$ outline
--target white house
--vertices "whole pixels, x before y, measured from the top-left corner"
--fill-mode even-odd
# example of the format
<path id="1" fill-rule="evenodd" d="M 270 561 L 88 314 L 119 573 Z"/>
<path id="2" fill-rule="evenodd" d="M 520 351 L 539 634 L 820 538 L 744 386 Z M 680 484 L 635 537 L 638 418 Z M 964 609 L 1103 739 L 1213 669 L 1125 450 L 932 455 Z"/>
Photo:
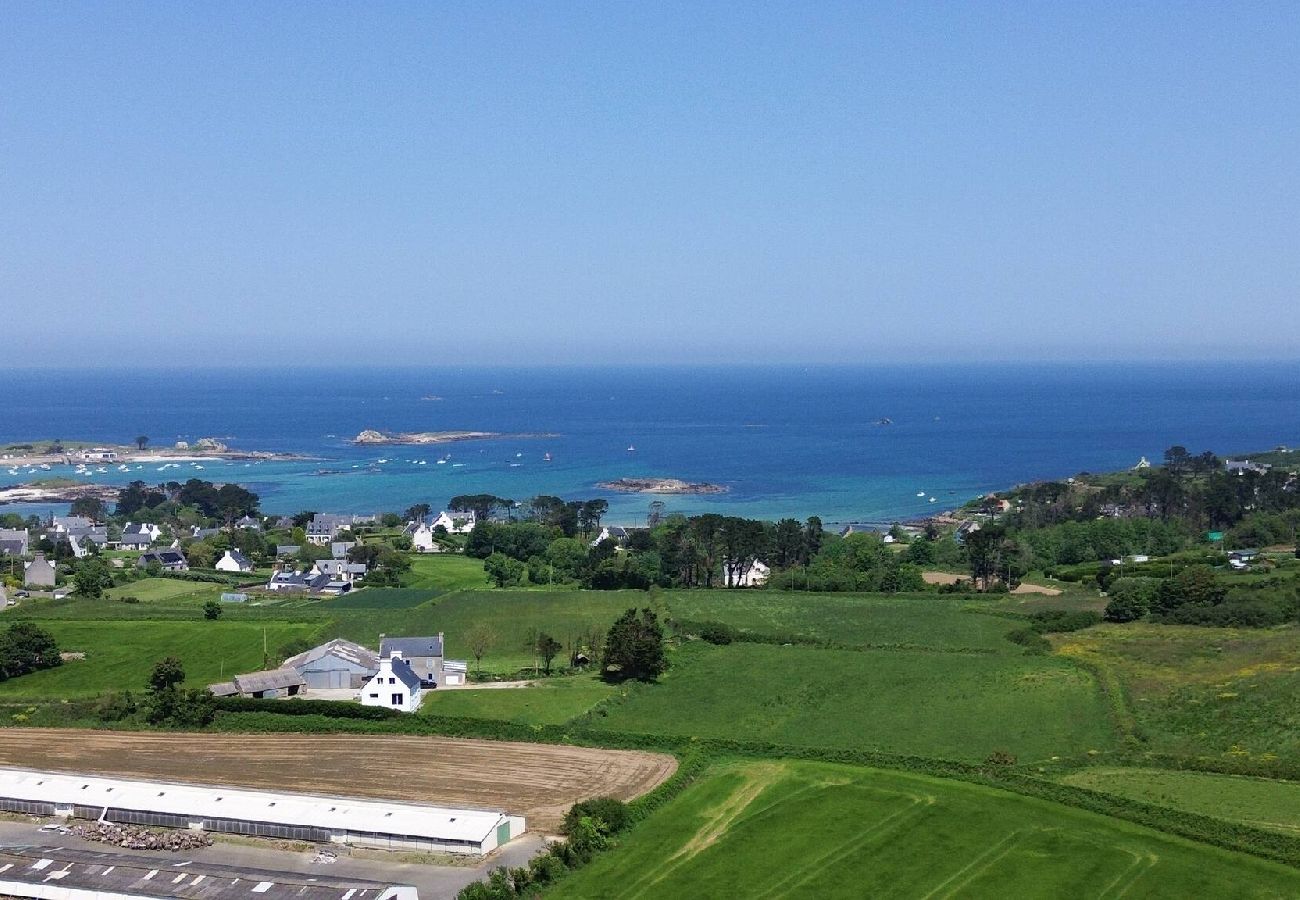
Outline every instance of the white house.
<path id="1" fill-rule="evenodd" d="M 351 585 L 355 580 L 364 578 L 367 572 L 367 566 L 363 563 L 353 563 L 343 559 L 317 559 L 308 573 L 310 576 L 325 575 L 333 581 L 341 582 Z"/>
<path id="2" fill-rule="evenodd" d="M 602 541 L 611 540 L 621 545 L 628 536 L 628 531 L 625 527 L 619 526 L 603 526 L 594 539 L 590 541 L 589 546 L 593 548 L 597 547 Z"/>
<path id="3" fill-rule="evenodd" d="M 450 513 L 444 510 L 430 524 L 430 528 L 436 528 L 441 525 L 448 534 L 466 534 L 472 531 L 476 523 L 476 514 L 472 511 Z"/>
<path id="4" fill-rule="evenodd" d="M 417 711 L 423 698 L 420 678 L 399 653 L 390 657 L 380 659 L 378 672 L 361 689 L 361 703 L 365 706 L 378 706 L 410 713 Z"/>
<path id="5" fill-rule="evenodd" d="M 731 587 L 757 587 L 766 583 L 771 573 L 770 567 L 761 561 L 755 559 L 746 564 L 724 565 L 724 583 Z"/>
<path id="6" fill-rule="evenodd" d="M 252 572 L 254 567 L 252 562 L 238 550 L 229 549 L 224 552 L 223 557 L 216 562 L 214 568 L 219 571 L 230 572 Z"/>
<path id="7" fill-rule="evenodd" d="M 151 543 L 158 540 L 161 535 L 162 529 L 157 524 L 144 522 L 136 524 L 127 522 L 123 529 L 123 536 L 135 534 L 147 536 Z"/>
<path id="8" fill-rule="evenodd" d="M 406 534 L 410 537 L 413 551 L 424 553 L 433 553 L 442 552 L 443 548 L 439 542 L 432 526 L 425 522 L 412 522 L 407 527 Z"/>

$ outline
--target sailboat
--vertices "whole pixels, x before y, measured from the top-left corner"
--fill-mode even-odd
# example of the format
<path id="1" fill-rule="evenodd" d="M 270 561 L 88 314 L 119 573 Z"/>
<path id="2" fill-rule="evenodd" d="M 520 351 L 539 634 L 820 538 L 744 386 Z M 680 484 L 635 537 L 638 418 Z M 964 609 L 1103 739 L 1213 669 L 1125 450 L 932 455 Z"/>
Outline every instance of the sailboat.
<path id="1" fill-rule="evenodd" d="M 630 444 L 627 448 L 627 452 L 635 452 L 636 448 L 632 445 Z"/>
<path id="2" fill-rule="evenodd" d="M 546 452 L 543 457 L 544 462 L 552 462 L 552 457 L 550 453 Z"/>

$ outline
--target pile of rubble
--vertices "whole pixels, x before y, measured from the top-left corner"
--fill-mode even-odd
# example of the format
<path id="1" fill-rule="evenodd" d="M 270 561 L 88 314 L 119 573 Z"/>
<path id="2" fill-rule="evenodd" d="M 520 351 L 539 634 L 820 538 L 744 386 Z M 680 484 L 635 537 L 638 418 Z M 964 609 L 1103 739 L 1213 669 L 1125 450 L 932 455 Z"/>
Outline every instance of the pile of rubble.
<path id="1" fill-rule="evenodd" d="M 70 827 L 70 833 L 86 840 L 105 843 L 126 849 L 141 850 L 163 850 L 176 852 L 195 849 L 212 845 L 212 840 L 206 833 L 186 830 L 151 830 L 142 826 L 117 824 L 109 822 L 96 822 L 92 824 L 80 824 Z"/>

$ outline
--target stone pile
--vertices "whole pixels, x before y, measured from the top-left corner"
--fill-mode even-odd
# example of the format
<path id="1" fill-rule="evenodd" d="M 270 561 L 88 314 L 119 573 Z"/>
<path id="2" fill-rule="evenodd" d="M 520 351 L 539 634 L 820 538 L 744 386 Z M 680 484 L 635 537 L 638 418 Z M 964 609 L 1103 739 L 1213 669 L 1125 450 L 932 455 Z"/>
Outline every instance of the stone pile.
<path id="1" fill-rule="evenodd" d="M 212 840 L 206 833 L 186 830 L 153 830 L 137 825 L 97 822 L 92 824 L 80 824 L 70 827 L 70 833 L 87 840 L 109 844 L 126 849 L 141 850 L 162 850 L 176 852 L 195 849 L 212 845 Z"/>

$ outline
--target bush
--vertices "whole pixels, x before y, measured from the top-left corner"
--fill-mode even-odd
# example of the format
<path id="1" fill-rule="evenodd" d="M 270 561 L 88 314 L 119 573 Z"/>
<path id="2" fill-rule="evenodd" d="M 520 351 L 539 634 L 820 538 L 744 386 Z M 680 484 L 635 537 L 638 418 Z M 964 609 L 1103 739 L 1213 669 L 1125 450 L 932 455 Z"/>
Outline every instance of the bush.
<path id="1" fill-rule="evenodd" d="M 1025 647 L 1029 653 L 1034 654 L 1048 653 L 1052 649 L 1049 641 L 1037 630 L 1031 626 L 1013 631 L 1007 634 L 1007 639 L 1014 643 Z"/>
<path id="2" fill-rule="evenodd" d="M 1040 633 L 1062 633 L 1078 631 L 1097 625 L 1102 621 L 1102 617 L 1095 612 L 1088 610 L 1045 610 L 1030 614 L 1030 619 L 1034 630 Z"/>
<path id="3" fill-rule="evenodd" d="M 731 644 L 735 638 L 734 630 L 726 624 L 717 622 L 707 622 L 699 629 L 699 637 L 708 643 L 721 646 Z"/>
<path id="4" fill-rule="evenodd" d="M 1008 767 L 1016 765 L 1018 757 L 1006 750 L 999 749 L 991 752 L 985 761 L 987 765 L 993 766 Z"/>
<path id="5" fill-rule="evenodd" d="M 608 834 L 616 834 L 626 829 L 631 823 L 631 814 L 627 804 L 613 797 L 605 796 L 582 801 L 573 805 L 564 816 L 562 830 L 563 834 L 572 835 L 580 820 L 584 818 L 589 818 L 603 823 Z"/>

